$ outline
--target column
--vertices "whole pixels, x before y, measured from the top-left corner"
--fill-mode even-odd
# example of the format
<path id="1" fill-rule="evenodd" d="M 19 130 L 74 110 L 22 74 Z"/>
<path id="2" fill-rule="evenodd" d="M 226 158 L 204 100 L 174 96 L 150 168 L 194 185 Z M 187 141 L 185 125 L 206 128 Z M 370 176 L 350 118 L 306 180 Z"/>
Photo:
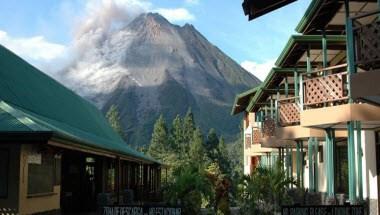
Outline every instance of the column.
<path id="1" fill-rule="evenodd" d="M 329 128 L 325 130 L 326 134 L 326 167 L 327 187 L 327 194 L 329 199 L 335 199 L 335 189 L 334 191 L 335 184 L 334 179 L 335 181 L 334 174 L 334 140 L 334 130 L 330 128 Z"/>
<path id="2" fill-rule="evenodd" d="M 351 75 L 355 73 L 356 73 L 355 59 L 354 46 L 354 39 L 353 26 L 353 22 L 351 18 L 350 20 L 350 13 L 349 0 L 345 0 L 345 11 L 346 21 L 345 25 L 346 31 L 346 50 L 347 66 L 348 74 Z M 352 103 L 351 90 L 351 80 L 348 76 L 348 92 L 349 102 Z"/>
<path id="3" fill-rule="evenodd" d="M 308 152 L 309 170 L 309 188 L 310 192 L 314 192 L 315 191 L 314 186 L 314 180 L 313 163 L 313 139 L 311 136 L 308 140 Z"/>
<path id="4" fill-rule="evenodd" d="M 347 121 L 348 135 L 348 143 L 347 141 L 348 149 L 348 165 L 349 185 L 349 199 L 351 204 L 355 204 L 357 199 L 356 196 L 356 177 L 355 158 L 355 153 L 354 134 L 354 123 L 353 121 L 349 121 L 348 123 Z"/>
<path id="5" fill-rule="evenodd" d="M 314 155 L 313 153 L 314 161 L 314 186 L 315 192 L 318 192 L 319 188 L 319 184 L 318 163 L 318 151 L 319 143 L 316 137 L 314 137 L 313 139 Z"/>
<path id="6" fill-rule="evenodd" d="M 360 121 L 356 121 L 355 124 L 356 129 L 357 145 L 357 150 L 356 148 L 357 156 L 357 169 L 358 175 L 357 173 L 358 191 L 358 200 L 361 201 L 363 200 L 363 193 L 362 174 L 362 156 L 361 137 L 361 131 L 362 131 L 361 127 L 361 123 Z"/>
<path id="7" fill-rule="evenodd" d="M 300 144 L 303 144 L 299 142 L 301 141 L 297 141 L 296 146 L 296 166 L 297 182 L 298 186 L 301 187 L 301 167 L 302 169 L 301 164 L 302 166 L 301 161 L 302 163 L 301 158 L 301 148 Z"/>

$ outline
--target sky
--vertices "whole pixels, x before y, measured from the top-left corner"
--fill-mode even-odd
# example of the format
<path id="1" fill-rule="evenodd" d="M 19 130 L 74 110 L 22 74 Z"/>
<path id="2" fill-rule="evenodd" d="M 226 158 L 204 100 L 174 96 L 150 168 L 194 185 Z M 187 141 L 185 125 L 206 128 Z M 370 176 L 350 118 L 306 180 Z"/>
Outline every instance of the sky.
<path id="1" fill-rule="evenodd" d="M 183 25 L 189 22 L 210 41 L 246 69 L 263 81 L 288 40 L 291 34 L 295 34 L 295 27 L 301 19 L 311 0 L 299 0 L 285 7 L 249 22 L 241 7 L 242 0 L 111 0 L 40 0 L 36 1 L 24 0 L 12 1 L 0 0 L 0 43 L 44 71 L 52 70 L 64 61 L 70 53 L 70 49 L 77 39 L 78 32 L 83 31 L 95 25 L 99 27 L 112 26 L 129 21 L 142 12 L 158 12 L 174 24 Z"/>

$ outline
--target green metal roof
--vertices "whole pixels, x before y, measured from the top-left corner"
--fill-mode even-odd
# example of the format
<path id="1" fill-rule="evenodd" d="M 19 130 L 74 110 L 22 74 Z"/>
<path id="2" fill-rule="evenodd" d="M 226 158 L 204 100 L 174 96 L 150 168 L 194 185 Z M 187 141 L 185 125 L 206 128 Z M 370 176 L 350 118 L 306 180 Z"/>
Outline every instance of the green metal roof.
<path id="1" fill-rule="evenodd" d="M 259 87 L 255 87 L 255 88 L 250 89 L 242 93 L 237 95 L 235 98 L 231 113 L 231 115 L 234 115 L 244 111 L 249 102 L 251 97 L 254 96 L 257 91 L 258 89 L 259 91 Z"/>
<path id="2" fill-rule="evenodd" d="M 248 105 L 247 106 L 246 111 L 249 112 L 254 110 L 260 105 L 257 105 L 261 98 L 267 94 L 265 90 L 271 87 L 277 86 L 281 82 L 284 77 L 289 76 L 293 76 L 294 74 L 295 68 L 284 68 L 274 67 L 267 76 L 265 80 L 258 88 L 259 88 L 255 94 L 251 99 Z M 297 72 L 305 72 L 305 68 L 297 68 Z"/>
<path id="3" fill-rule="evenodd" d="M 286 60 L 291 56 L 295 56 L 296 60 L 300 58 L 309 45 L 311 49 L 322 49 L 322 35 L 292 35 L 275 63 L 276 66 L 281 67 L 296 66 L 294 65 L 284 65 Z M 335 49 L 339 48 L 344 50 L 345 48 L 346 37 L 343 35 L 327 35 L 326 38 L 329 49 L 333 48 Z M 300 50 L 296 50 L 297 47 Z"/>
<path id="4" fill-rule="evenodd" d="M 0 132 L 17 131 L 35 132 L 44 131 L 50 131 L 60 138 L 73 140 L 77 143 L 135 158 L 143 161 L 152 162 L 156 161 L 129 147 L 115 131 L 110 127 L 108 122 L 100 111 L 93 105 L 25 61 L 4 47 L 0 45 L 0 120 Z"/>
<path id="5" fill-rule="evenodd" d="M 304 32 L 305 28 L 306 28 L 307 24 L 309 24 L 311 19 L 319 7 L 320 7 L 323 0 L 312 0 L 309 6 L 306 11 L 301 20 L 296 27 L 296 32 L 300 33 Z"/>

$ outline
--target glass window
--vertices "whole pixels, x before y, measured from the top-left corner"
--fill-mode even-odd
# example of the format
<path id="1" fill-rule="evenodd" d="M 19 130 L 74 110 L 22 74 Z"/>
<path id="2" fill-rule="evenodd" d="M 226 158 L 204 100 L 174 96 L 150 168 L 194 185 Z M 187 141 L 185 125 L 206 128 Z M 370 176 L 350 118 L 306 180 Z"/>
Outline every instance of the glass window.
<path id="1" fill-rule="evenodd" d="M 55 160 L 53 155 L 48 153 L 36 153 L 28 155 L 28 194 L 34 194 L 49 193 L 53 192 L 53 188 L 55 181 Z"/>
<path id="2" fill-rule="evenodd" d="M 0 198 L 2 198 L 7 197 L 8 193 L 8 180 L 9 162 L 9 150 L 5 149 L 0 149 Z"/>

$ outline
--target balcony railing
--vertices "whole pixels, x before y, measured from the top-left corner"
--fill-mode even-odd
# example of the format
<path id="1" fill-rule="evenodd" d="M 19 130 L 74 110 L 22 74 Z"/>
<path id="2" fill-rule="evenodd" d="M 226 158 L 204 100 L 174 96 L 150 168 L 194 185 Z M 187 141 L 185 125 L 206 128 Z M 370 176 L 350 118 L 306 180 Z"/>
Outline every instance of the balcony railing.
<path id="1" fill-rule="evenodd" d="M 354 23 L 354 31 L 356 50 L 356 61 L 357 65 L 367 70 L 380 68 L 380 20 L 379 18 L 380 10 L 376 10 L 371 12 L 357 16 L 352 18 L 355 22 Z M 360 21 L 361 19 L 374 20 L 368 24 L 361 24 Z"/>
<path id="2" fill-rule="evenodd" d="M 344 103 L 348 100 L 348 73 L 345 71 L 341 72 L 347 67 L 347 64 L 340 65 L 316 70 L 314 72 L 303 74 L 303 80 L 302 85 L 303 95 L 302 102 L 305 107 L 310 107 L 329 106 Z"/>
<path id="3" fill-rule="evenodd" d="M 292 125 L 299 124 L 300 120 L 300 109 L 299 104 L 295 103 L 298 98 L 299 97 L 294 97 L 290 98 L 287 98 L 278 100 L 278 108 L 279 120 L 279 124 L 282 126 L 287 126 Z"/>
<path id="4" fill-rule="evenodd" d="M 260 130 L 258 129 L 253 129 L 253 139 L 252 144 L 260 144 L 262 136 L 262 134 Z"/>
<path id="5" fill-rule="evenodd" d="M 249 149 L 251 146 L 252 138 L 251 134 L 245 134 L 245 149 Z"/>
<path id="6" fill-rule="evenodd" d="M 263 137 L 270 137 L 275 135 L 276 121 L 273 119 L 269 117 L 268 117 L 263 121 L 262 134 L 263 132 Z"/>

